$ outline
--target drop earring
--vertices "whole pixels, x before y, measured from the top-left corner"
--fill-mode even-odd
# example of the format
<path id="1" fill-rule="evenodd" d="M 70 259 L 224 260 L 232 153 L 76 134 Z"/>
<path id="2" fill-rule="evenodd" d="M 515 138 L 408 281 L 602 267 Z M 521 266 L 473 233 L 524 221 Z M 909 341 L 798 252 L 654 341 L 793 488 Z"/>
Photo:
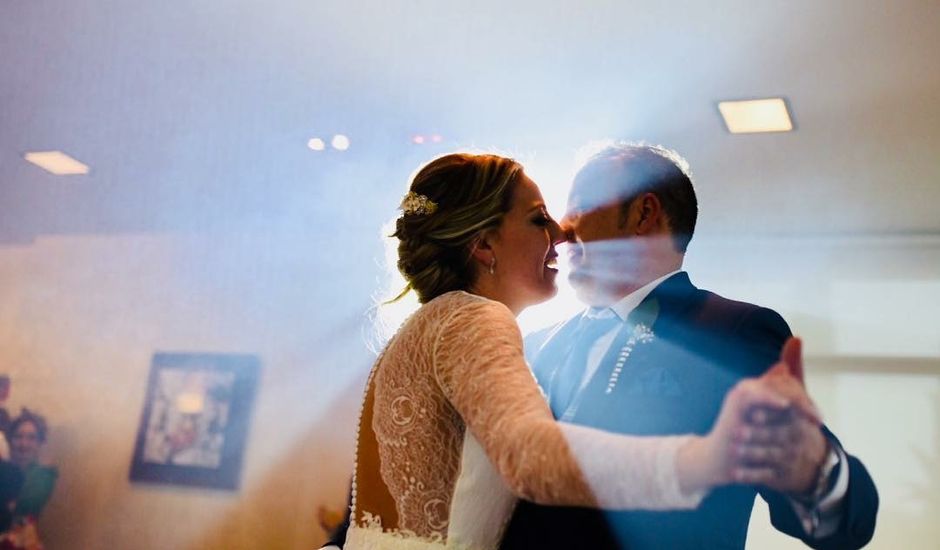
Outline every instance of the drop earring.
<path id="1" fill-rule="evenodd" d="M 494 257 L 493 257 L 490 263 L 489 268 L 489 274 L 492 275 L 495 273 L 496 258 Z"/>

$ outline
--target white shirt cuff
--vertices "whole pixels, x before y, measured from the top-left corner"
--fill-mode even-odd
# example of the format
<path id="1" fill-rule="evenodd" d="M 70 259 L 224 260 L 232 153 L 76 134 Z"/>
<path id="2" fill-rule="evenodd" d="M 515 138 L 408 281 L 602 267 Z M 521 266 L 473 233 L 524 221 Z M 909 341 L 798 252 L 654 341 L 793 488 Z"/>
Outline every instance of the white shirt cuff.
<path id="1" fill-rule="evenodd" d="M 793 498 L 788 498 L 801 523 L 805 534 L 814 539 L 820 539 L 831 535 L 837 531 L 841 522 L 844 512 L 844 499 L 847 493 L 849 481 L 849 470 L 847 458 L 843 450 L 833 443 L 832 448 L 837 459 L 834 464 L 839 466 L 836 480 L 831 489 L 827 494 L 822 495 L 814 505 L 809 506 Z"/>

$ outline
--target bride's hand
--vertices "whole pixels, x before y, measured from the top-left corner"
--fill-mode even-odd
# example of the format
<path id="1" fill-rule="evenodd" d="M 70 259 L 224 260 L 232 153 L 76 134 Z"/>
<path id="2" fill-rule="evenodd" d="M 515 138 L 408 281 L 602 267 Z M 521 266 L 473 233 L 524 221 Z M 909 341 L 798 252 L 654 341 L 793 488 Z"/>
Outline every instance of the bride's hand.
<path id="1" fill-rule="evenodd" d="M 813 490 L 821 468 L 829 452 L 829 442 L 822 432 L 820 416 L 808 395 L 803 384 L 801 342 L 796 338 L 790 338 L 783 348 L 780 361 L 760 379 L 768 384 L 774 391 L 790 400 L 794 405 L 784 415 L 758 407 L 748 412 L 748 426 L 738 427 L 735 454 L 737 465 L 732 472 L 736 482 L 759 484 L 778 491 L 794 494 L 804 494 Z"/>
<path id="2" fill-rule="evenodd" d="M 680 485 L 684 492 L 691 493 L 745 480 L 749 483 L 762 483 L 763 476 L 772 475 L 764 468 L 751 468 L 737 460 L 735 450 L 740 442 L 740 435 L 745 432 L 752 412 L 758 409 L 767 413 L 785 415 L 794 408 L 794 400 L 780 392 L 784 380 L 780 378 L 769 379 L 763 377 L 756 379 L 747 379 L 738 383 L 727 395 L 718 418 L 711 432 L 703 437 L 695 437 L 679 451 L 677 467 L 679 474 Z M 791 376 L 784 373 L 774 373 L 774 377 Z"/>

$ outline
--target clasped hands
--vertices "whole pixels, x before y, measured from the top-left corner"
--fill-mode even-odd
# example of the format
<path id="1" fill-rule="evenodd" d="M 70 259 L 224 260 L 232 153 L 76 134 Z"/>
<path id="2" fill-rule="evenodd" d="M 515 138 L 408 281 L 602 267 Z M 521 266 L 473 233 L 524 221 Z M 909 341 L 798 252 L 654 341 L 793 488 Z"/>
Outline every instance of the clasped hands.
<path id="1" fill-rule="evenodd" d="M 761 377 L 740 381 L 727 395 L 713 430 L 679 459 L 687 465 L 699 460 L 702 485 L 692 484 L 686 488 L 720 486 L 734 483 L 764 486 L 797 497 L 812 495 L 815 490 L 820 471 L 828 453 L 829 442 L 822 432 L 819 412 L 808 396 L 804 386 L 801 341 L 792 337 L 784 345 L 779 361 Z"/>

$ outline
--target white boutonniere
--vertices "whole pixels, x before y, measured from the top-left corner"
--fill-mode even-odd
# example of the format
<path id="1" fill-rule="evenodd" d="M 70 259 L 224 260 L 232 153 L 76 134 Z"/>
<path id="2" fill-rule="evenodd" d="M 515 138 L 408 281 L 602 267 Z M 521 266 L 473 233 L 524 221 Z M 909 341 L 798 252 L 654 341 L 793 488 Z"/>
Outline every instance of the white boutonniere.
<path id="1" fill-rule="evenodd" d="M 650 326 L 644 323 L 639 323 L 635 325 L 630 337 L 621 349 L 619 353 L 613 370 L 609 379 L 605 393 L 608 394 L 612 393 L 616 386 L 623 368 L 636 346 L 640 344 L 647 344 L 651 342 L 655 339 L 655 335 Z"/>

